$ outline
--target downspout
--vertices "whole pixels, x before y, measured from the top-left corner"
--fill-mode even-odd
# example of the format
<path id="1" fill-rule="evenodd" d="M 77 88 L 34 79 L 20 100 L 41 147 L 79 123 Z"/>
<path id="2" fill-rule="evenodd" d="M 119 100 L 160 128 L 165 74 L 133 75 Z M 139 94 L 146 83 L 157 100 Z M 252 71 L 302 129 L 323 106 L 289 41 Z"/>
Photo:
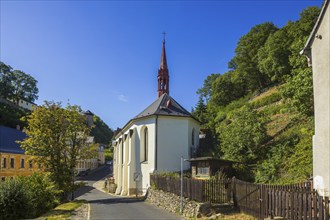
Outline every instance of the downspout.
<path id="1" fill-rule="evenodd" d="M 156 115 L 155 130 L 155 162 L 154 171 L 157 171 L 157 164 L 158 160 L 157 155 L 158 157 L 158 151 L 157 153 L 158 149 L 158 115 Z"/>

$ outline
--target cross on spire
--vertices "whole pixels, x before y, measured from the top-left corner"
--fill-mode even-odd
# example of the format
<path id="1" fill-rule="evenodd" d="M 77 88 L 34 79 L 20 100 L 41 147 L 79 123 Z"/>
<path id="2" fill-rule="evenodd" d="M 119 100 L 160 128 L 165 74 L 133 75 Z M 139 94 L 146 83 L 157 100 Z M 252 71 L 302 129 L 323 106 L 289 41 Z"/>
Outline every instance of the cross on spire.
<path id="1" fill-rule="evenodd" d="M 165 42 L 165 38 L 167 33 L 165 31 L 161 34 L 163 34 L 163 42 Z"/>

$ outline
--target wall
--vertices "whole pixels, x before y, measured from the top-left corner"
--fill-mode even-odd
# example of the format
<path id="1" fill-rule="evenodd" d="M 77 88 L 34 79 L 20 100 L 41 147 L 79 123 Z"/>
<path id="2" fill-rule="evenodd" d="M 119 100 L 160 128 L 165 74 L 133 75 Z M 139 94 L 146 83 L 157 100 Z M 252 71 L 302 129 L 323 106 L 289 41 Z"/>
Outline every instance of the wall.
<path id="1" fill-rule="evenodd" d="M 135 194 L 135 189 L 137 185 L 140 192 L 144 193 L 149 186 L 150 179 L 150 173 L 153 173 L 155 168 L 154 158 L 155 150 L 155 123 L 156 117 L 152 115 L 152 117 L 141 119 L 133 123 L 125 129 L 121 135 L 117 136 L 115 150 L 114 171 L 114 175 L 115 181 L 118 186 L 117 189 L 116 194 L 127 195 Z M 140 158 L 140 152 L 141 142 L 140 138 L 145 127 L 149 128 L 148 129 L 148 161 L 142 162 Z M 134 179 L 134 174 L 139 173 L 139 177 L 135 183 Z M 124 161 L 122 161 L 122 154 L 124 158 Z M 136 155 L 133 159 L 131 155 Z"/>
<path id="2" fill-rule="evenodd" d="M 158 121 L 158 145 L 157 152 L 158 156 L 157 165 L 158 172 L 179 171 L 181 167 L 181 155 L 185 159 L 189 159 L 191 154 L 190 153 L 190 148 L 192 147 L 196 148 L 199 144 L 199 126 L 197 122 L 191 118 L 187 117 L 175 117 L 159 116 Z M 183 162 L 184 169 L 189 169 L 191 165 L 187 162 Z M 194 136 L 195 142 L 192 146 L 192 131 L 194 127 Z"/>
<path id="3" fill-rule="evenodd" d="M 160 190 L 155 190 L 151 188 L 148 191 L 146 201 L 154 205 L 162 208 L 170 212 L 180 214 L 180 197 L 172 193 L 164 192 Z M 190 199 L 184 198 L 183 199 L 183 211 L 182 215 L 187 218 L 198 218 L 203 216 L 204 215 L 208 215 L 211 211 L 211 205 L 208 203 L 200 203 L 193 201 L 188 200 Z"/>
<path id="4" fill-rule="evenodd" d="M 28 161 L 30 157 L 29 155 L 20 154 L 6 153 L 0 153 L 1 164 L 0 169 L 0 179 L 5 178 L 17 176 L 25 176 L 30 175 L 34 172 L 40 170 L 38 164 L 36 163 L 32 163 L 32 168 L 29 167 L 29 163 Z M 11 168 L 11 163 L 10 165 L 11 158 L 14 158 L 14 168 Z M 21 168 L 21 159 L 24 159 L 24 168 Z M 4 168 L 4 164 L 3 163 L 5 157 L 6 159 L 6 168 Z"/>
<path id="5" fill-rule="evenodd" d="M 314 185 L 321 195 L 329 196 L 330 184 L 330 100 L 330 54 L 329 41 L 330 43 L 329 34 L 330 21 L 329 12 L 329 2 L 326 11 L 326 12 L 318 29 L 316 34 L 322 36 L 322 38 L 314 38 L 312 45 L 312 64 L 313 72 L 314 94 L 315 120 L 315 135 L 313 138 L 313 169 Z"/>

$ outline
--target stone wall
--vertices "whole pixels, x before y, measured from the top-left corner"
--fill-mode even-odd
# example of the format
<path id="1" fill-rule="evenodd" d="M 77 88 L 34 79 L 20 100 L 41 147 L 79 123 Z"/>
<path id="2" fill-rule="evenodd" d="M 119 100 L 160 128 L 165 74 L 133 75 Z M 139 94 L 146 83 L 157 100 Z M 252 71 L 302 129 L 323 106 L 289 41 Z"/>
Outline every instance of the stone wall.
<path id="1" fill-rule="evenodd" d="M 149 188 L 147 193 L 146 200 L 148 202 L 152 204 L 167 210 L 170 212 L 175 213 L 180 213 L 180 196 L 174 195 L 176 194 L 166 192 L 159 190 L 155 190 L 151 188 Z M 188 200 L 190 199 L 183 198 L 183 216 L 189 218 L 196 218 L 211 214 L 211 205 L 208 203 L 200 203 L 193 201 Z"/>

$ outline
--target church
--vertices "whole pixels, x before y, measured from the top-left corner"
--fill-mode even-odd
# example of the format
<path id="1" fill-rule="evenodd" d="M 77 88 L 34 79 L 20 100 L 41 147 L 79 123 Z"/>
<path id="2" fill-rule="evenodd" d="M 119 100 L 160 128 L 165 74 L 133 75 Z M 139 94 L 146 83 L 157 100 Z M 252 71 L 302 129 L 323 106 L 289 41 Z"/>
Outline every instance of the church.
<path id="1" fill-rule="evenodd" d="M 185 109 L 169 95 L 170 89 L 169 73 L 167 63 L 165 47 L 165 39 L 163 39 L 161 57 L 157 80 L 158 86 L 158 98 L 143 111 L 126 123 L 126 125 L 115 134 L 114 149 L 114 155 L 113 176 L 117 185 L 116 195 L 127 195 L 144 194 L 150 185 L 150 173 L 180 171 L 181 165 L 181 157 L 188 159 L 193 157 L 199 146 L 199 139 L 200 123 Z M 183 169 L 190 169 L 190 164 L 185 161 Z"/>

